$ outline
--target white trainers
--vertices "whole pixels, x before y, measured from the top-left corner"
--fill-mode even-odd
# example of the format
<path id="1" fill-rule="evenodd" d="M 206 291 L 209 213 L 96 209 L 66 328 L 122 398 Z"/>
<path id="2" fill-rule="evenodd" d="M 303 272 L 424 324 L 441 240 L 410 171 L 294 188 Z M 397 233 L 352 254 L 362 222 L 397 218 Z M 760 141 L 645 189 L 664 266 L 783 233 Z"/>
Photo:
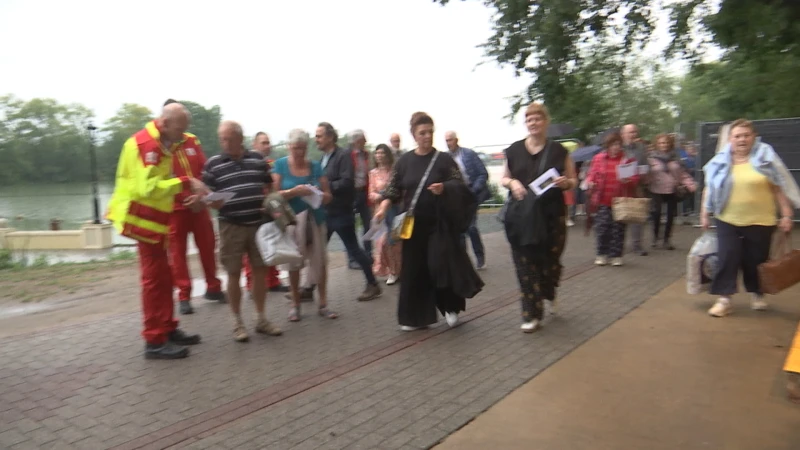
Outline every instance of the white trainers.
<path id="1" fill-rule="evenodd" d="M 401 331 L 408 332 L 410 332 L 420 330 L 425 328 L 427 327 L 421 327 L 405 326 L 405 325 L 400 327 Z"/>
<path id="2" fill-rule="evenodd" d="M 623 261 L 621 257 L 615 257 L 617 258 L 612 258 L 611 263 L 612 266 L 616 267 L 623 266 Z"/>
<path id="3" fill-rule="evenodd" d="M 558 311 L 558 300 L 554 300 L 550 301 L 551 306 L 550 309 L 552 315 L 556 315 Z"/>
<path id="4" fill-rule="evenodd" d="M 767 302 L 763 300 L 763 297 L 756 294 L 751 294 L 751 309 L 758 311 L 763 311 L 769 308 Z"/>
<path id="5" fill-rule="evenodd" d="M 531 321 L 523 323 L 520 328 L 524 333 L 532 333 L 538 329 L 540 325 L 540 324 L 539 320 L 535 319 Z"/>
<path id="6" fill-rule="evenodd" d="M 447 323 L 450 327 L 454 327 L 458 322 L 458 313 L 451 312 L 447 312 L 446 314 L 445 312 L 445 319 Z"/>
<path id="7" fill-rule="evenodd" d="M 576 224 L 575 223 L 572 219 L 568 219 L 566 222 L 566 226 L 568 227 L 572 227 Z"/>
<path id="8" fill-rule="evenodd" d="M 606 256 L 597 256 L 595 260 L 595 265 L 602 266 L 604 266 L 608 264 L 608 260 Z"/>
<path id="9" fill-rule="evenodd" d="M 393 285 L 397 283 L 398 279 L 398 277 L 394 275 L 391 275 L 387 278 L 386 283 L 388 285 Z"/>
<path id="10" fill-rule="evenodd" d="M 732 312 L 732 308 L 730 303 L 730 299 L 722 297 L 717 300 L 717 302 L 708 310 L 708 314 L 714 317 L 724 317 Z"/>

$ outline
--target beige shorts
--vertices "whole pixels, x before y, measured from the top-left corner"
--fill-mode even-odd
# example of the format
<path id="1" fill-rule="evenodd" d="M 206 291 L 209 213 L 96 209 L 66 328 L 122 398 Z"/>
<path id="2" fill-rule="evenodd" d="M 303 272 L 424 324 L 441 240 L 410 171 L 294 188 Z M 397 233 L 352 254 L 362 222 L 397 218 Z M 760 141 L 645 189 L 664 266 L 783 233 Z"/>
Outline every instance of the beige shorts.
<path id="1" fill-rule="evenodd" d="M 220 249 L 220 261 L 222 265 L 228 273 L 236 273 L 241 272 L 243 255 L 247 255 L 252 267 L 263 267 L 265 266 L 255 240 L 256 233 L 259 228 L 259 225 L 246 226 L 233 224 L 226 221 L 219 220 Z"/>

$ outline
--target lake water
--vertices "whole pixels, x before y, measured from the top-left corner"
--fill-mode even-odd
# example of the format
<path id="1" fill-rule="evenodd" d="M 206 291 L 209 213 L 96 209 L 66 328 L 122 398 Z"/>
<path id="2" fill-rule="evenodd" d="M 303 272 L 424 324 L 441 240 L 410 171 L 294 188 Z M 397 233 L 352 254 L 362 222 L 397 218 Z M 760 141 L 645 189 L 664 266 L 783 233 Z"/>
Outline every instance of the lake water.
<path id="1" fill-rule="evenodd" d="M 27 185 L 7 187 L 0 187 L 0 217 L 8 220 L 9 226 L 21 230 L 48 230 L 52 219 L 62 219 L 61 229 L 79 229 L 84 222 L 93 220 L 93 207 L 90 183 L 83 183 L 40 185 Z M 113 185 L 109 183 L 100 183 L 99 188 L 100 214 L 103 215 L 113 191 Z M 503 169 L 503 165 L 487 165 L 491 183 L 499 183 Z M 133 244 L 132 240 L 121 237 L 114 233 L 114 244 Z"/>

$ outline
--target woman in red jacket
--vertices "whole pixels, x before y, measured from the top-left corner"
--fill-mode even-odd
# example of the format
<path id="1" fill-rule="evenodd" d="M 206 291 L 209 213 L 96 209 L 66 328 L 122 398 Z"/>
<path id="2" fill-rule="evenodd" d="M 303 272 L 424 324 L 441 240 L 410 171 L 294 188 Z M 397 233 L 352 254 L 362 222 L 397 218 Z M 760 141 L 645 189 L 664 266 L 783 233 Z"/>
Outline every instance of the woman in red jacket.
<path id="1" fill-rule="evenodd" d="M 625 223 L 615 222 L 612 215 L 612 202 L 614 197 L 633 197 L 639 179 L 638 170 L 632 177 L 620 179 L 618 175 L 618 165 L 636 162 L 635 158 L 627 158 L 623 151 L 621 134 L 616 132 L 608 135 L 604 143 L 605 151 L 597 154 L 592 160 L 587 179 L 587 185 L 591 191 L 590 202 L 597 210 L 595 218 L 595 228 L 597 243 L 597 256 L 594 264 L 602 266 L 607 265 L 610 257 L 612 266 L 623 266 L 622 258 L 625 239 Z"/>

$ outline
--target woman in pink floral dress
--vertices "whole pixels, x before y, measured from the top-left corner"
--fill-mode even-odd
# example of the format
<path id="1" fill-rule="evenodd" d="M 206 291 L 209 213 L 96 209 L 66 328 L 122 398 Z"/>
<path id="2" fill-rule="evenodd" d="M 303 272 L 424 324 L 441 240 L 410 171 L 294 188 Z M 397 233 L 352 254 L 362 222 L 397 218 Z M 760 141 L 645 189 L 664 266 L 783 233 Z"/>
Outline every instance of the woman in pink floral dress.
<path id="1" fill-rule="evenodd" d="M 373 271 L 376 276 L 387 277 L 386 284 L 391 286 L 397 282 L 401 266 L 401 245 L 400 241 L 394 242 L 391 238 L 390 233 L 384 233 L 378 240 L 375 246 L 375 254 Z M 374 151 L 376 167 L 369 172 L 369 200 L 371 204 L 378 204 L 383 198 L 381 193 L 389 182 L 394 162 L 394 157 L 388 146 L 384 144 L 379 144 Z M 393 219 L 394 214 L 387 214 L 387 221 Z"/>

